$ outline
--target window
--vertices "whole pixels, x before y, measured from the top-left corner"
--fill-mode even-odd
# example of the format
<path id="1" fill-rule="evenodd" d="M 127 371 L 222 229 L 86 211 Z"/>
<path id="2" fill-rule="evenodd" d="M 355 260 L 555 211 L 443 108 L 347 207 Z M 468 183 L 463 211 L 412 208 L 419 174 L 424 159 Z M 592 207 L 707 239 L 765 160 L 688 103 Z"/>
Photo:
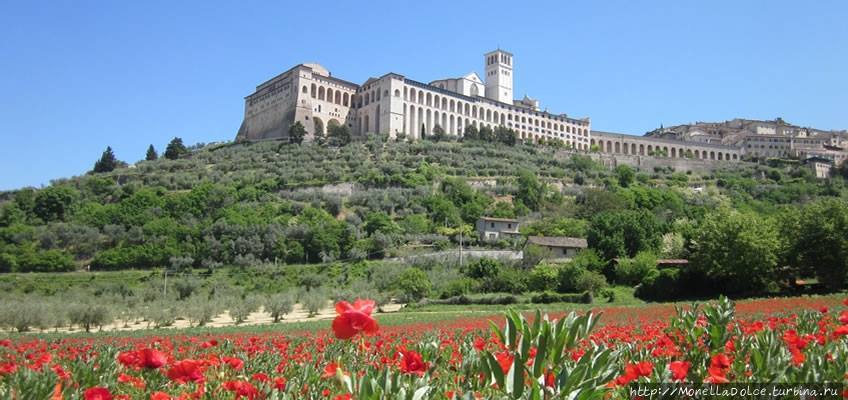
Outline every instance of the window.
<path id="1" fill-rule="evenodd" d="M 493 228 L 495 227 L 495 223 L 493 222 L 490 223 L 492 229 Z"/>

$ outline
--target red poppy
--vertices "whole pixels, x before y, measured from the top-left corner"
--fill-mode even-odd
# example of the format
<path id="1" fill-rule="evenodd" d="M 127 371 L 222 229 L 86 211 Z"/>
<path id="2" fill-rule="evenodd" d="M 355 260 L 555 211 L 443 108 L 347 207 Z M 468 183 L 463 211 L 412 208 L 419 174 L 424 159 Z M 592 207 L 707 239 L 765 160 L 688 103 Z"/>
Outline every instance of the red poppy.
<path id="1" fill-rule="evenodd" d="M 93 387 L 85 390 L 83 398 L 86 400 L 112 400 L 113 398 L 111 392 L 107 388 L 99 387 Z"/>
<path id="2" fill-rule="evenodd" d="M 341 301 L 337 303 L 335 307 L 337 315 L 332 324 L 332 328 L 337 338 L 344 339 L 349 339 L 361 332 L 368 334 L 375 334 L 378 330 L 378 324 L 371 315 L 376 303 L 372 300 L 367 300 L 357 299 L 352 305 L 346 301 Z"/>
<path id="3" fill-rule="evenodd" d="M 221 360 L 225 362 L 229 367 L 235 370 L 239 370 L 243 369 L 244 363 L 241 359 L 233 357 L 222 357 Z"/>
<path id="4" fill-rule="evenodd" d="M 156 392 L 155 392 L 151 395 L 150 400 L 170 400 L 173 398 L 168 394 L 164 392 L 158 391 Z"/>
<path id="5" fill-rule="evenodd" d="M 167 361 L 167 357 L 164 353 L 154 349 L 146 348 L 139 351 L 140 361 L 140 367 L 148 369 L 157 369 L 165 365 Z"/>
<path id="6" fill-rule="evenodd" d="M 259 397 L 259 392 L 253 385 L 248 382 L 244 381 L 228 381 L 223 384 L 224 389 L 231 392 L 235 393 L 235 399 L 245 398 L 251 400 Z"/>
<path id="7" fill-rule="evenodd" d="M 421 376 L 429 369 L 429 363 L 424 362 L 420 353 L 414 351 L 400 350 L 401 355 L 400 368 L 401 372 L 408 374 L 413 374 Z"/>
<path id="8" fill-rule="evenodd" d="M 842 311 L 839 316 L 839 322 L 844 325 L 848 325 L 848 310 L 844 310 L 846 311 Z"/>
<path id="9" fill-rule="evenodd" d="M 202 382 L 204 379 L 202 364 L 200 361 L 190 359 L 186 359 L 175 363 L 167 370 L 167 375 L 170 379 L 179 383 L 196 382 Z"/>
<path id="10" fill-rule="evenodd" d="M 672 373 L 672 379 L 678 381 L 682 381 L 686 378 L 691 365 L 691 363 L 686 361 L 674 361 L 669 364 L 669 369 Z"/>
<path id="11" fill-rule="evenodd" d="M 281 391 L 285 391 L 287 382 L 287 379 L 284 377 L 278 377 L 274 378 L 274 383 L 273 385 L 276 390 Z"/>

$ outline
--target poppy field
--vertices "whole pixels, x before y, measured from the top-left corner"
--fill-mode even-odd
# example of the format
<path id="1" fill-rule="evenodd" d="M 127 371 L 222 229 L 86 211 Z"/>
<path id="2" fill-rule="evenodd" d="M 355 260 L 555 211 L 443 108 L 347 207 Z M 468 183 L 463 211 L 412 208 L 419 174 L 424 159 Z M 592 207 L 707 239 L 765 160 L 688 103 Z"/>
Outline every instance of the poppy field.
<path id="1" fill-rule="evenodd" d="M 510 310 L 498 316 L 476 316 L 435 323 L 382 326 L 371 301 L 339 302 L 330 328 L 317 331 L 214 334 L 44 338 L 22 335 L 0 340 L 0 398 L 19 399 L 430 399 L 590 399 L 629 398 L 628 386 L 635 383 L 690 383 L 694 384 L 827 382 L 842 385 L 848 377 L 848 301 L 833 297 L 750 300 L 734 303 L 724 298 L 705 304 L 685 306 L 664 304 L 574 312 L 520 313 Z"/>

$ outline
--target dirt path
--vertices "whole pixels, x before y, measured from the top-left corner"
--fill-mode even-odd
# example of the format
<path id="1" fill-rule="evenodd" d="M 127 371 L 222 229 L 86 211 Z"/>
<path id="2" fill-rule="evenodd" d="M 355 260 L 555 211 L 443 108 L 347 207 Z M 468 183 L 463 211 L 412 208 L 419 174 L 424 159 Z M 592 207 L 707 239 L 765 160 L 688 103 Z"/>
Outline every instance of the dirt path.
<path id="1" fill-rule="evenodd" d="M 295 304 L 291 313 L 285 315 L 279 323 L 289 323 L 324 320 L 335 318 L 335 308 L 329 306 L 320 310 L 315 316 L 309 317 L 306 309 L 299 304 Z M 140 320 L 125 327 L 124 321 L 118 321 L 103 326 L 102 332 L 127 331 L 146 329 L 152 329 L 153 325 Z M 270 314 L 261 309 L 249 315 L 246 321 L 238 325 L 243 326 L 273 324 L 273 319 Z M 234 326 L 233 321 L 225 310 L 204 326 L 209 327 L 223 327 Z M 72 328 L 65 327 L 58 330 L 52 329 L 35 330 L 34 332 L 43 333 L 53 332 L 64 333 L 73 333 L 80 332 L 84 330 L 76 327 Z M 171 325 L 159 329 L 183 329 L 191 327 L 188 320 L 178 319 Z M 391 313 L 396 312 L 402 308 L 403 304 L 393 304 L 381 306 L 383 313 Z"/>

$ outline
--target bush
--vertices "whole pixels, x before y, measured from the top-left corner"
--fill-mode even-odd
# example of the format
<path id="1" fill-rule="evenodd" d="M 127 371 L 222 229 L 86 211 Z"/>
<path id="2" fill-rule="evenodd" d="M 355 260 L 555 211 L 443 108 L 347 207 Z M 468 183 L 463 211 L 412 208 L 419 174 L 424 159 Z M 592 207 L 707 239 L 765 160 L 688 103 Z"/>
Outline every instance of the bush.
<path id="1" fill-rule="evenodd" d="M 637 286 L 634 295 L 640 299 L 649 300 L 672 300 L 678 298 L 681 294 L 680 290 L 681 286 L 680 271 L 678 268 L 667 268 L 660 270 L 653 270 L 646 276 L 641 284 Z"/>
<path id="2" fill-rule="evenodd" d="M 490 278 L 493 278 L 498 275 L 503 266 L 501 262 L 495 259 L 485 258 L 481 258 L 469 264 L 464 272 L 467 276 L 473 279 L 482 280 Z"/>
<path id="3" fill-rule="evenodd" d="M 439 295 L 439 299 L 445 299 L 458 296 L 464 295 L 470 292 L 473 285 L 474 281 L 469 278 L 459 278 L 447 282 Z"/>
<path id="4" fill-rule="evenodd" d="M 579 291 L 584 291 L 592 295 L 599 293 L 601 289 L 607 287 L 607 282 L 604 275 L 593 271 L 583 270 L 577 277 L 575 284 L 575 289 Z"/>
<path id="5" fill-rule="evenodd" d="M 563 302 L 568 303 L 581 303 L 583 300 L 583 294 L 581 293 L 575 294 L 567 293 L 558 293 L 547 291 L 531 296 L 530 302 L 536 304 L 546 304 Z"/>
<path id="6" fill-rule="evenodd" d="M 577 280 L 582 271 L 588 271 L 576 263 L 570 262 L 563 265 L 559 268 L 556 281 L 557 283 L 557 291 L 561 293 L 573 293 L 577 291 Z"/>
<path id="7" fill-rule="evenodd" d="M 432 285 L 426 273 L 420 269 L 413 267 L 401 273 L 396 284 L 396 289 L 399 293 L 399 297 L 402 302 L 415 302 L 429 295 L 432 287 Z"/>
<path id="8" fill-rule="evenodd" d="M 632 258 L 620 258 L 615 267 L 615 271 L 616 283 L 634 286 L 642 282 L 643 280 L 651 271 L 656 270 L 656 263 L 657 259 L 655 255 L 649 252 L 641 252 Z"/>
<path id="9" fill-rule="evenodd" d="M 527 291 L 527 276 L 525 271 L 519 271 L 517 268 L 502 268 L 497 275 L 493 277 L 485 279 L 481 282 L 481 290 L 485 292 L 506 292 L 516 294 L 520 294 Z"/>
<path id="10" fill-rule="evenodd" d="M 558 285 L 558 276 L 560 267 L 556 264 L 550 263 L 541 263 L 531 270 L 530 272 L 528 280 L 528 290 L 542 292 L 556 290 Z"/>

